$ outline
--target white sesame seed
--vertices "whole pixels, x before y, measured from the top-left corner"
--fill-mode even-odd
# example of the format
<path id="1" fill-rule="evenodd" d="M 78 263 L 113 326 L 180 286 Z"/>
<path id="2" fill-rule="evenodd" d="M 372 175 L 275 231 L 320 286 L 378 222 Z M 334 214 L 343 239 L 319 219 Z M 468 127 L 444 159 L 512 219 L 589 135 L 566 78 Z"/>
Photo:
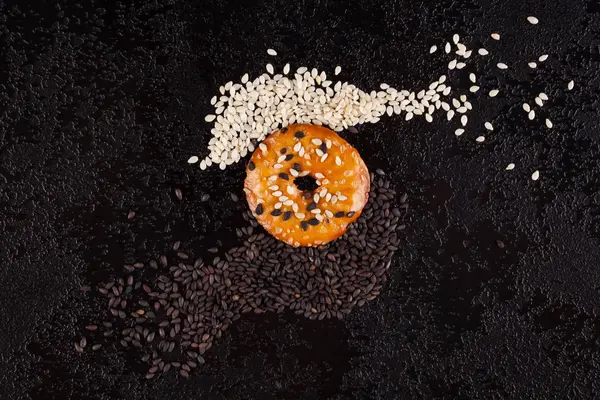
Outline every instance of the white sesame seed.
<path id="1" fill-rule="evenodd" d="M 259 148 L 264 155 L 266 155 L 267 151 L 267 147 L 264 143 L 260 143 L 259 146 Z"/>
<path id="2" fill-rule="evenodd" d="M 524 111 L 527 112 L 531 111 L 531 109 L 528 103 L 524 103 L 523 106 L 522 105 Z"/>
<path id="3" fill-rule="evenodd" d="M 321 140 L 317 138 L 314 138 L 310 141 L 317 146 L 321 145 L 322 143 L 322 141 Z"/>
<path id="4" fill-rule="evenodd" d="M 297 177 L 298 177 L 299 174 L 298 173 L 295 169 L 290 169 L 289 171 L 292 176 Z"/>
<path id="5" fill-rule="evenodd" d="M 408 112 L 405 117 L 405 120 L 408 121 L 412 119 L 414 115 L 412 112 Z"/>
<path id="6" fill-rule="evenodd" d="M 548 59 L 548 55 L 547 54 L 543 54 L 545 55 L 540 56 L 538 60 L 538 61 L 543 62 L 547 60 Z"/>
<path id="7" fill-rule="evenodd" d="M 211 122 L 215 120 L 217 116 L 210 114 L 206 116 L 205 117 L 205 121 L 207 122 Z"/>
<path id="8" fill-rule="evenodd" d="M 273 49 L 268 49 L 267 52 L 268 55 L 275 56 L 277 55 L 277 52 Z"/>
<path id="9" fill-rule="evenodd" d="M 531 69 L 533 69 L 537 68 L 537 63 L 535 62 L 529 62 L 528 65 Z"/>
<path id="10" fill-rule="evenodd" d="M 495 89 L 494 89 L 489 92 L 489 97 L 495 97 L 499 94 L 499 90 Z"/>
<path id="11" fill-rule="evenodd" d="M 270 63 L 266 65 L 266 69 L 269 74 L 273 75 L 274 73 L 274 69 L 272 65 L 272 63 L 271 65 Z"/>
<path id="12" fill-rule="evenodd" d="M 271 185 L 270 187 L 269 185 L 269 190 L 273 191 L 277 191 L 279 188 L 279 186 L 277 185 Z"/>
<path id="13" fill-rule="evenodd" d="M 284 75 L 287 75 L 290 71 L 290 65 L 288 62 L 284 67 L 283 71 Z"/>
<path id="14" fill-rule="evenodd" d="M 462 126 L 466 126 L 468 121 L 468 117 L 465 115 L 462 116 L 460 121 L 461 121 Z"/>
<path id="15" fill-rule="evenodd" d="M 492 33 L 491 36 L 494 40 L 500 40 L 500 35 L 497 33 Z"/>
<path id="16" fill-rule="evenodd" d="M 568 83 L 567 88 L 569 91 L 573 90 L 574 86 L 574 81 L 572 80 Z"/>
<path id="17" fill-rule="evenodd" d="M 534 100 L 536 104 L 540 106 L 541 107 L 543 106 L 543 102 L 541 98 L 540 97 L 536 97 Z"/>
<path id="18" fill-rule="evenodd" d="M 334 73 L 335 76 L 336 74 L 336 76 L 340 74 L 338 73 L 340 73 L 342 69 L 341 66 L 336 66 Z"/>
<path id="19" fill-rule="evenodd" d="M 299 67 L 296 72 L 298 73 L 296 74 L 303 75 L 308 69 L 308 68 L 303 66 L 304 67 Z"/>
<path id="20" fill-rule="evenodd" d="M 469 76 L 470 81 L 473 83 L 477 82 L 476 81 L 476 75 L 474 73 L 470 73 Z"/>
<path id="21" fill-rule="evenodd" d="M 187 162 L 190 164 L 193 164 L 198 162 L 199 160 L 200 159 L 196 156 L 193 156 L 189 158 Z"/>
<path id="22" fill-rule="evenodd" d="M 482 56 L 485 56 L 489 54 L 489 53 L 485 48 L 481 48 L 478 50 L 478 54 Z"/>
<path id="23" fill-rule="evenodd" d="M 276 169 L 280 169 L 283 168 L 283 165 L 278 163 L 277 163 L 272 166 Z"/>
<path id="24" fill-rule="evenodd" d="M 429 53 L 430 51 L 430 55 L 431 54 L 435 53 L 437 51 L 437 47 L 438 46 L 435 45 L 431 46 Z"/>
<path id="25" fill-rule="evenodd" d="M 528 18 L 527 16 L 527 19 L 529 23 L 534 25 L 538 24 L 539 21 L 538 18 L 537 18 L 533 16 L 529 16 Z"/>
<path id="26" fill-rule="evenodd" d="M 389 88 L 389 85 L 385 83 L 381 83 L 383 84 L 380 84 L 380 88 L 383 90 L 385 90 Z"/>
<path id="27" fill-rule="evenodd" d="M 528 113 L 528 116 L 529 120 L 533 120 L 535 117 L 535 112 L 536 111 L 532 110 Z"/>
<path id="28" fill-rule="evenodd" d="M 508 66 L 504 63 L 499 63 L 498 62 L 497 67 L 500 69 L 504 70 L 508 68 Z"/>
<path id="29" fill-rule="evenodd" d="M 513 170 L 515 168 L 515 164 L 514 163 L 510 163 L 506 166 L 505 170 Z"/>
<path id="30" fill-rule="evenodd" d="M 337 157 L 336 155 L 335 160 L 336 165 L 340 166 L 342 165 L 342 161 L 338 155 Z"/>
<path id="31" fill-rule="evenodd" d="M 297 218 L 301 220 L 303 220 L 305 218 L 305 214 L 303 213 L 297 213 L 295 214 L 296 218 Z"/>
<path id="32" fill-rule="evenodd" d="M 302 147 L 302 146 L 301 142 L 297 142 L 294 146 L 293 149 L 295 152 L 299 152 L 299 151 Z"/>
<path id="33" fill-rule="evenodd" d="M 281 202 L 277 202 L 276 204 L 275 202 L 274 208 L 276 209 L 280 209 L 282 207 L 283 203 Z"/>
<path id="34" fill-rule="evenodd" d="M 544 93 L 543 92 L 538 95 L 542 100 L 547 101 L 549 100 L 548 96 Z"/>
<path id="35" fill-rule="evenodd" d="M 550 119 L 546 119 L 545 121 L 547 128 L 551 129 L 552 127 L 553 129 L 553 124 Z"/>
<path id="36" fill-rule="evenodd" d="M 211 105 L 215 105 L 217 101 L 217 96 L 213 96 L 211 99 L 210 103 Z"/>
<path id="37" fill-rule="evenodd" d="M 433 120 L 433 118 L 428 112 L 425 116 L 426 121 L 429 123 L 431 123 Z"/>
<path id="38" fill-rule="evenodd" d="M 476 141 L 481 143 L 482 142 L 486 141 L 485 140 L 485 137 L 484 136 L 480 136 L 476 138 Z"/>
<path id="39" fill-rule="evenodd" d="M 452 99 L 452 104 L 455 108 L 459 108 L 461 105 L 460 101 L 456 99 Z"/>
<path id="40" fill-rule="evenodd" d="M 489 122 L 485 122 L 485 124 L 484 125 L 487 130 L 492 131 L 494 130 L 493 125 Z"/>
<path id="41" fill-rule="evenodd" d="M 455 130 L 455 134 L 456 136 L 460 136 L 464 133 L 464 129 L 460 128 L 459 128 Z"/>
<path id="42" fill-rule="evenodd" d="M 455 113 L 455 111 L 453 110 L 449 110 L 447 113 L 447 120 L 449 121 L 454 117 Z"/>
<path id="43" fill-rule="evenodd" d="M 459 35 L 458 34 L 454 34 L 453 36 L 453 40 L 454 44 L 458 44 L 458 43 L 460 39 Z"/>
<path id="44" fill-rule="evenodd" d="M 203 159 L 200 163 L 200 168 L 201 170 L 205 170 L 207 166 L 206 163 L 205 159 L 204 161 Z"/>
<path id="45" fill-rule="evenodd" d="M 328 153 L 326 153 L 321 157 L 320 161 L 323 162 L 328 158 Z"/>
<path id="46" fill-rule="evenodd" d="M 447 78 L 446 75 L 441 75 L 439 79 L 438 80 L 439 83 L 442 84 L 446 81 Z"/>
<path id="47" fill-rule="evenodd" d="M 322 173 L 318 172 L 316 174 L 315 172 L 315 177 L 318 179 L 323 179 L 325 177 Z"/>
<path id="48" fill-rule="evenodd" d="M 452 70 L 456 68 L 457 62 L 457 61 L 458 60 L 454 59 L 450 61 L 448 65 L 448 69 Z"/>
<path id="49" fill-rule="evenodd" d="M 536 172 L 535 170 L 531 176 L 531 179 L 535 181 L 537 181 L 539 179 L 540 173 L 537 169 Z"/>
<path id="50" fill-rule="evenodd" d="M 460 70 L 461 69 L 463 69 L 466 65 L 466 64 L 462 62 L 459 62 L 456 64 L 456 68 Z"/>
<path id="51" fill-rule="evenodd" d="M 447 42 L 445 45 L 445 53 L 448 53 L 446 54 L 450 53 L 451 49 L 451 47 L 450 43 Z"/>
<path id="52" fill-rule="evenodd" d="M 478 91 L 480 88 L 481 87 L 475 85 L 473 86 L 472 86 L 469 88 L 470 92 L 474 93 Z"/>

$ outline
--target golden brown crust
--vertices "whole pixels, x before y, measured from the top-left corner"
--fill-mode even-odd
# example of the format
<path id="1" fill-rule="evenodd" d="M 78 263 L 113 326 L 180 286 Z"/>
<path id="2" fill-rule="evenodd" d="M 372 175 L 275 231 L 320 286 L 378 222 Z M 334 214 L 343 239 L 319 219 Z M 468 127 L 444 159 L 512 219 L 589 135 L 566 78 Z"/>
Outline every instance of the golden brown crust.
<path id="1" fill-rule="evenodd" d="M 345 232 L 349 224 L 358 218 L 367 201 L 370 187 L 369 172 L 363 160 L 353 147 L 331 130 L 320 126 L 304 124 L 294 124 L 270 134 L 261 144 L 252 156 L 246 170 L 247 174 L 244 186 L 248 203 L 258 222 L 270 233 L 278 239 L 294 246 L 317 246 L 338 238 Z M 308 193 L 298 189 L 294 183 L 296 176 L 308 175 L 314 176 L 319 186 L 308 199 Z"/>

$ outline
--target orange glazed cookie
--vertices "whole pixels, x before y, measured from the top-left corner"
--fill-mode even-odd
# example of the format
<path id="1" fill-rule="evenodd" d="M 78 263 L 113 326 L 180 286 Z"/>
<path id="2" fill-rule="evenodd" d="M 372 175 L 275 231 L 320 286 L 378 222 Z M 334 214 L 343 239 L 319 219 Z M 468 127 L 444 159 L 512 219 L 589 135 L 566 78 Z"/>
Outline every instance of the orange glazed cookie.
<path id="1" fill-rule="evenodd" d="M 317 246 L 334 240 L 345 232 L 349 224 L 356 220 L 367 202 L 370 185 L 369 172 L 358 152 L 348 143 L 331 130 L 321 126 L 302 124 L 293 124 L 272 133 L 261 143 L 253 154 L 247 167 L 244 188 L 249 206 L 258 222 L 274 237 L 293 246 Z M 312 183 L 313 187 L 306 186 Z"/>

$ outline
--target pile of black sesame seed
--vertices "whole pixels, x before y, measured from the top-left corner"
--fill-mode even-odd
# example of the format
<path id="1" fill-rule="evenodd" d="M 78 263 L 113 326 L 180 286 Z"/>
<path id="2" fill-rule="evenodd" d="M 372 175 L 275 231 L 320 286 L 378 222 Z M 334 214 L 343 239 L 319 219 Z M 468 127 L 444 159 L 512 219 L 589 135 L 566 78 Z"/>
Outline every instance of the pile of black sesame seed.
<path id="1" fill-rule="evenodd" d="M 406 195 L 397 196 L 382 172 L 378 170 L 377 175 L 371 174 L 371 189 L 368 202 L 361 216 L 342 237 L 333 242 L 318 248 L 293 248 L 263 232 L 254 232 L 258 225 L 249 209 L 243 215 L 249 226 L 235 230 L 244 243 L 227 251 L 208 262 L 193 258 L 180 250 L 180 243 L 175 243 L 172 257 L 162 256 L 157 260 L 125 266 L 126 276 L 100 286 L 97 291 L 108 298 L 108 320 L 98 325 L 87 325 L 92 341 L 103 341 L 102 336 L 116 339 L 120 346 L 137 348 L 142 361 L 149 364 L 147 379 L 176 368 L 182 376 L 187 377 L 192 369 L 205 362 L 203 355 L 232 323 L 245 313 L 283 312 L 287 309 L 311 319 L 342 318 L 357 306 L 362 306 L 379 295 L 386 280 L 392 257 L 399 246 L 399 233 L 404 227 L 401 221 L 407 208 Z M 88 339 L 84 337 L 74 344 L 78 352 L 84 352 Z M 153 283 L 143 283 L 140 279 L 148 279 L 154 275 Z M 92 350 L 100 350 L 101 344 L 92 345 Z M 133 273 L 138 275 L 138 280 L 134 279 Z"/>

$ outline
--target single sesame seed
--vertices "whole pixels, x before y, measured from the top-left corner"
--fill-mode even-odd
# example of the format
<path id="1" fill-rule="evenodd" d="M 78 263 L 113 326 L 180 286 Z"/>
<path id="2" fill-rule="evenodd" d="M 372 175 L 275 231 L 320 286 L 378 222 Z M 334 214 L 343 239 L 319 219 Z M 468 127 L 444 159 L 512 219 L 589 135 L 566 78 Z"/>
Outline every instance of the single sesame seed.
<path id="1" fill-rule="evenodd" d="M 484 125 L 487 130 L 492 131 L 494 130 L 493 125 L 489 122 L 485 122 L 485 124 Z"/>
<path id="2" fill-rule="evenodd" d="M 489 54 L 489 53 L 485 48 L 481 48 L 478 50 L 478 54 L 482 56 L 485 56 Z"/>
<path id="3" fill-rule="evenodd" d="M 540 56 L 538 60 L 539 62 L 543 62 L 547 60 L 548 59 L 548 55 L 547 54 L 543 54 L 545 55 Z"/>
<path id="4" fill-rule="evenodd" d="M 290 65 L 288 62 L 284 67 L 283 71 L 284 75 L 287 75 L 290 71 Z"/>
<path id="5" fill-rule="evenodd" d="M 537 169 L 536 172 L 535 170 L 531 176 L 531 179 L 535 181 L 537 181 L 539 179 L 540 173 Z"/>
<path id="6" fill-rule="evenodd" d="M 474 73 L 470 73 L 469 76 L 470 81 L 473 83 L 477 82 L 476 81 L 476 75 Z"/>
<path id="7" fill-rule="evenodd" d="M 513 170 L 515 168 L 515 164 L 513 163 L 509 163 L 506 167 L 505 169 L 508 170 Z"/>
<path id="8" fill-rule="evenodd" d="M 569 91 L 573 90 L 575 84 L 573 80 L 572 80 L 568 83 L 567 88 Z"/>
<path id="9" fill-rule="evenodd" d="M 466 64 L 462 62 L 459 62 L 456 64 L 456 68 L 460 70 L 461 69 L 463 69 L 466 65 Z"/>
<path id="10" fill-rule="evenodd" d="M 455 59 L 454 59 L 450 61 L 448 65 L 448 69 L 452 70 L 456 68 L 457 64 L 457 60 Z"/>
<path id="11" fill-rule="evenodd" d="M 537 18 L 533 16 L 529 16 L 528 18 L 527 16 L 527 19 L 529 23 L 534 25 L 538 24 L 539 21 L 538 18 Z"/>
<path id="12" fill-rule="evenodd" d="M 205 121 L 207 122 L 211 122 L 215 120 L 217 116 L 210 114 L 206 116 L 205 117 Z"/>
<path id="13" fill-rule="evenodd" d="M 526 112 L 530 112 L 531 110 L 530 105 L 528 103 L 524 103 L 523 106 L 522 105 L 524 111 Z"/>
<path id="14" fill-rule="evenodd" d="M 455 130 L 455 134 L 456 136 L 460 136 L 464 133 L 464 129 L 460 128 L 459 128 Z"/>
<path id="15" fill-rule="evenodd" d="M 478 91 L 480 88 L 481 87 L 475 85 L 473 86 L 472 86 L 469 88 L 470 92 L 474 93 Z"/>
<path id="16" fill-rule="evenodd" d="M 270 63 L 266 65 L 266 69 L 269 74 L 273 75 L 274 73 L 274 69 L 272 65 L 272 63 L 271 65 Z"/>
<path id="17" fill-rule="evenodd" d="M 551 129 L 552 127 L 553 129 L 553 124 L 550 119 L 546 119 L 545 121 L 547 128 Z"/>
<path id="18" fill-rule="evenodd" d="M 431 54 L 435 53 L 437 51 L 437 47 L 438 46 L 435 45 L 431 46 L 429 53 L 430 51 L 430 55 Z"/>
<path id="19" fill-rule="evenodd" d="M 458 44 L 458 43 L 460 39 L 459 35 L 458 34 L 454 34 L 453 36 L 453 40 L 454 44 Z"/>
<path id="20" fill-rule="evenodd" d="M 500 40 L 500 35 L 497 33 L 492 33 L 491 36 L 494 40 Z"/>
<path id="21" fill-rule="evenodd" d="M 389 85 L 385 83 L 381 83 L 380 86 L 381 89 L 384 90 L 388 89 L 389 87 Z"/>
<path id="22" fill-rule="evenodd" d="M 504 70 L 508 68 L 508 66 L 504 63 L 499 63 L 498 62 L 497 67 L 500 69 Z"/>
<path id="23" fill-rule="evenodd" d="M 193 156 L 188 159 L 188 163 L 191 164 L 197 163 L 199 160 L 200 159 L 196 156 Z"/>
<path id="24" fill-rule="evenodd" d="M 476 141 L 481 143 L 481 142 L 485 141 L 485 137 L 484 136 L 480 136 L 476 138 Z"/>
<path id="25" fill-rule="evenodd" d="M 544 93 L 543 92 L 539 94 L 539 96 L 542 100 L 547 101 L 549 100 L 548 96 Z"/>
<path id="26" fill-rule="evenodd" d="M 533 120 L 535 117 L 535 112 L 536 111 L 532 110 L 528 113 L 528 116 L 529 120 Z"/>
<path id="27" fill-rule="evenodd" d="M 499 90 L 495 89 L 494 89 L 489 92 L 489 97 L 495 97 L 499 94 Z"/>
<path id="28" fill-rule="evenodd" d="M 277 55 L 277 52 L 273 49 L 268 49 L 267 52 L 268 55 L 275 56 Z"/>
<path id="29" fill-rule="evenodd" d="M 338 73 L 340 73 L 342 69 L 341 66 L 336 66 L 334 73 L 335 76 L 336 74 L 336 76 L 340 74 Z"/>
<path id="30" fill-rule="evenodd" d="M 446 54 L 450 53 L 451 49 L 451 47 L 450 43 L 447 42 L 445 45 L 445 53 L 448 53 Z"/>
<path id="31" fill-rule="evenodd" d="M 528 65 L 531 69 L 533 69 L 537 68 L 537 63 L 535 62 L 529 62 Z"/>
<path id="32" fill-rule="evenodd" d="M 543 102 L 541 98 L 540 97 L 536 97 L 534 100 L 536 104 L 540 106 L 541 107 L 543 106 Z"/>
<path id="33" fill-rule="evenodd" d="M 462 126 L 466 126 L 468 121 L 468 117 L 465 115 L 462 116 L 460 121 L 461 121 Z"/>
<path id="34" fill-rule="evenodd" d="M 242 82 L 240 83 L 245 84 L 248 82 L 249 78 L 249 77 L 248 73 L 246 73 L 242 76 L 241 81 Z"/>
<path id="35" fill-rule="evenodd" d="M 335 161 L 336 165 L 340 166 L 342 165 L 342 161 L 339 156 L 336 156 Z"/>

